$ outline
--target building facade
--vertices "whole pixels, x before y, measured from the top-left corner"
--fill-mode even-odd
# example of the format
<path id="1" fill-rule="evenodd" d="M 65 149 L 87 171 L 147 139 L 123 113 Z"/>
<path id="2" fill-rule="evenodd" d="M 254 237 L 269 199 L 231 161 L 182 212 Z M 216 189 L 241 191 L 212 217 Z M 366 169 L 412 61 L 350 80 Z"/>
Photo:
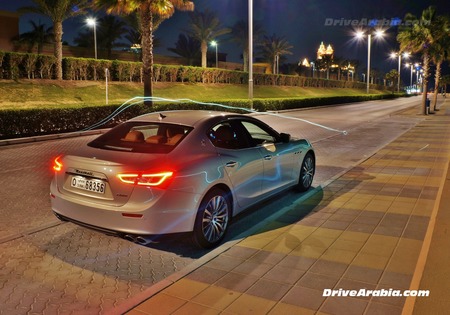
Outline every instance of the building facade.
<path id="1" fill-rule="evenodd" d="M 20 15 L 17 13 L 5 11 L 0 11 L 0 50 L 7 51 L 14 51 L 14 46 L 12 40 L 19 35 L 19 21 Z"/>

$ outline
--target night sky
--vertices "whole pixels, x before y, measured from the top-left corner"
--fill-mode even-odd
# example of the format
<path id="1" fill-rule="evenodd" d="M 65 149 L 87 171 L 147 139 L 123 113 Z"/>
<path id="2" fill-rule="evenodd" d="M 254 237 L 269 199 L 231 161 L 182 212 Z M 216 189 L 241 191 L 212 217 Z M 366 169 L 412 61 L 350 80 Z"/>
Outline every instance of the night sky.
<path id="1" fill-rule="evenodd" d="M 321 40 L 327 45 L 331 44 L 335 51 L 335 56 L 347 59 L 360 59 L 360 67 L 366 67 L 367 51 L 367 42 L 355 42 L 352 35 L 353 31 L 351 26 L 345 26 L 348 21 L 355 20 L 364 22 L 376 19 L 380 21 L 387 21 L 403 19 L 408 12 L 418 15 L 430 5 L 436 5 L 439 14 L 450 14 L 450 5 L 448 0 L 433 0 L 427 1 L 409 0 L 381 0 L 369 2 L 358 0 L 254 0 L 254 20 L 259 22 L 263 25 L 267 35 L 275 34 L 286 38 L 293 47 L 291 55 L 287 56 L 289 62 L 296 63 L 306 57 L 310 60 L 314 58 Z M 201 11 L 207 8 L 218 13 L 223 25 L 228 27 L 241 19 L 247 19 L 248 13 L 248 2 L 244 0 L 194 0 L 196 10 Z M 174 46 L 179 34 L 186 31 L 188 27 L 188 15 L 184 12 L 177 12 L 173 17 L 163 22 L 155 34 L 162 41 L 162 47 L 156 49 L 155 53 L 170 54 L 166 49 Z M 381 41 L 372 43 L 372 67 L 387 71 L 398 67 L 396 61 L 389 59 L 390 52 L 398 48 L 395 38 L 397 34 L 397 26 L 387 29 L 386 38 Z M 71 44 L 74 37 L 85 28 L 85 17 L 78 17 L 65 21 L 63 40 Z M 240 57 L 241 52 L 235 48 L 233 44 L 224 36 L 217 39 L 219 43 L 219 51 L 228 54 L 227 61 L 241 62 Z M 20 33 L 29 31 L 29 21 L 41 22 L 51 26 L 50 21 L 44 17 L 36 15 L 26 14 L 20 19 Z M 31 0 L 0 0 L 0 10 L 16 11 L 19 7 L 33 5 Z M 98 15 L 102 13 L 93 13 Z M 329 24 L 338 24 L 334 26 Z"/>

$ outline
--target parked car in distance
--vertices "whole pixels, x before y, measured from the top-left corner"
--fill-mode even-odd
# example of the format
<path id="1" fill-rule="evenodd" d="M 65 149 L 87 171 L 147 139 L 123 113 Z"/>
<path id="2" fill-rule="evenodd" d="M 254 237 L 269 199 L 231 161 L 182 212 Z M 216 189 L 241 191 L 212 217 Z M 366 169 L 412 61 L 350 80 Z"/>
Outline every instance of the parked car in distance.
<path id="1" fill-rule="evenodd" d="M 225 112 L 183 110 L 147 114 L 124 122 L 88 143 L 84 148 L 73 153 L 59 156 L 53 160 L 54 177 L 51 183 L 50 192 L 52 209 L 58 218 L 145 243 L 152 235 L 189 232 L 197 245 L 206 248 L 214 247 L 223 240 L 232 217 L 253 205 L 292 187 L 302 191 L 308 190 L 312 184 L 315 171 L 315 154 L 312 146 L 308 140 L 291 138 L 289 134 L 279 133 L 266 124 L 252 116 Z"/>

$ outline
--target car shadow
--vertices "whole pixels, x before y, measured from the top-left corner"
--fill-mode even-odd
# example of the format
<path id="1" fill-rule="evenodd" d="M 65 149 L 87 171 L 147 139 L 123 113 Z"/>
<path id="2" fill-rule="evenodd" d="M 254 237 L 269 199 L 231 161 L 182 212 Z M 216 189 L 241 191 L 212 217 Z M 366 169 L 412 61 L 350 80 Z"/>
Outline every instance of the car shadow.
<path id="1" fill-rule="evenodd" d="M 316 205 L 320 203 L 322 196 L 322 188 L 318 188 L 312 189 L 308 192 L 300 193 L 292 189 L 286 191 L 279 195 L 270 198 L 251 207 L 234 217 L 231 221 L 225 238 L 222 243 L 239 239 L 249 236 L 253 233 L 252 228 L 269 217 L 275 214 L 285 207 L 296 207 L 300 210 L 293 216 L 291 215 L 289 220 L 284 219 L 283 224 L 288 224 L 296 222 L 300 220 L 314 210 Z M 181 234 L 154 236 L 149 244 L 143 245 L 147 247 L 164 251 L 169 251 L 182 256 L 196 259 L 211 251 L 210 249 L 201 249 L 197 247 L 192 243 L 190 234 Z M 307 203 L 301 204 L 306 198 Z M 314 195 L 310 196 L 312 190 Z M 304 197 L 308 194 L 307 198 Z"/>
<path id="2" fill-rule="evenodd" d="M 267 226 L 272 224 L 266 219 L 272 216 L 277 222 L 276 226 L 280 227 L 296 223 L 313 211 L 323 198 L 323 191 L 320 187 L 312 188 L 306 192 L 300 193 L 294 190 L 285 191 L 282 197 L 275 196 L 267 200 L 248 209 L 244 212 L 236 216 L 230 226 L 226 240 L 233 240 L 250 236 L 258 232 L 251 229 L 258 224 L 261 226 L 256 227 L 267 231 Z M 283 213 L 286 209 L 290 209 L 289 214 Z M 295 212 L 291 211 L 295 208 Z M 267 221 L 260 225 L 265 220 Z"/>
<path id="3" fill-rule="evenodd" d="M 355 188 L 365 181 L 373 179 L 373 176 L 364 172 L 365 168 L 356 166 L 350 170 L 346 178 L 339 178 L 324 186 L 318 186 L 303 193 L 299 193 L 294 190 L 286 191 L 282 197 L 278 196 L 272 198 L 247 210 L 234 218 L 229 230 L 226 241 L 242 239 L 251 235 L 255 235 L 297 224 L 311 226 L 311 225 L 318 226 L 323 223 L 323 219 L 316 219 L 319 217 L 327 217 L 327 212 L 339 211 L 338 210 L 328 206 L 334 199 L 347 193 L 355 191 Z"/>

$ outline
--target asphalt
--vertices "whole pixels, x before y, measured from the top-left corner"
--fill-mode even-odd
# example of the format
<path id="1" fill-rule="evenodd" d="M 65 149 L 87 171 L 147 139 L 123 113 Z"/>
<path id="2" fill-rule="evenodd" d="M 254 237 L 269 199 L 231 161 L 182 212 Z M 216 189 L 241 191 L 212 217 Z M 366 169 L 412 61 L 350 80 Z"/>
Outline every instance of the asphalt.
<path id="1" fill-rule="evenodd" d="M 300 202 L 283 207 L 278 213 L 255 225 L 247 236 L 230 241 L 183 269 L 115 308 L 110 314 L 371 314 L 446 314 L 450 308 L 448 293 L 450 288 L 449 246 L 450 206 L 450 106 L 447 100 L 436 113 L 428 116 L 411 129 L 373 155 L 346 172 L 305 194 Z M 428 297 L 406 297 L 407 290 L 425 290 L 430 293 Z M 418 118 L 417 108 L 405 113 Z M 336 290 L 335 297 L 324 294 Z M 338 296 L 347 293 L 357 296 Z"/>

